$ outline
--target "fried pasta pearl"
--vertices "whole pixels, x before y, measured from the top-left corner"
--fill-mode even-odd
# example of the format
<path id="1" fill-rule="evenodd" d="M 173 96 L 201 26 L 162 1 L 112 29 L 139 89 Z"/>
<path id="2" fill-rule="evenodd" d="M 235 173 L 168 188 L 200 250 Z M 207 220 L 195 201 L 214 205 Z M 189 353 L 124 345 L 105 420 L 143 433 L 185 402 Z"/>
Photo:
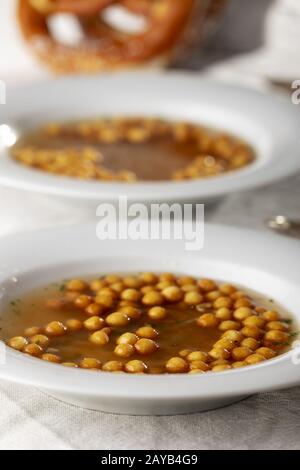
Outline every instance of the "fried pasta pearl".
<path id="1" fill-rule="evenodd" d="M 189 368 L 189 366 L 188 364 L 183 358 L 179 357 L 173 357 L 169 359 L 166 364 L 166 370 L 170 373 L 180 373 L 187 372 Z"/>

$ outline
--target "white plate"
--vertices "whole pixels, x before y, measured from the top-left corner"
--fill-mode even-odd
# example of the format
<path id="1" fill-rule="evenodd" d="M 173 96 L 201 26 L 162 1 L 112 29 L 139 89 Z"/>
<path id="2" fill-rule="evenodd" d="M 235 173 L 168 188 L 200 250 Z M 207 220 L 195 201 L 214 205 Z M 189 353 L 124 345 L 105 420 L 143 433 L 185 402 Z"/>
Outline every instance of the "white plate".
<path id="1" fill-rule="evenodd" d="M 115 201 L 119 194 L 126 195 L 130 201 L 175 201 L 198 200 L 205 203 L 211 199 L 234 191 L 252 188 L 269 183 L 293 173 L 300 168 L 299 150 L 300 144 L 298 136 L 300 117 L 297 107 L 266 94 L 205 80 L 191 74 L 165 73 L 146 74 L 137 72 L 88 78 L 76 78 L 55 80 L 51 82 L 19 88 L 8 92 L 7 105 L 0 108 L 0 120 L 20 129 L 34 127 L 50 120 L 65 120 L 108 115 L 142 115 L 159 116 L 175 120 L 185 120 L 203 124 L 233 133 L 249 141 L 257 151 L 258 158 L 252 165 L 240 170 L 209 179 L 184 182 L 147 182 L 132 184 L 100 182 L 89 182 L 55 176 L 21 166 L 10 158 L 7 149 L 2 148 L 0 162 L 0 184 L 22 189 L 60 196 L 88 202 Z"/>
<path id="2" fill-rule="evenodd" d="M 299 287 L 300 271 L 299 263 L 295 262 L 299 256 L 299 243 L 279 236 L 241 229 L 207 224 L 205 235 L 205 246 L 202 251 L 190 253 L 184 251 L 184 243 L 169 241 L 131 241 L 101 242 L 95 237 L 95 225 L 86 225 L 44 231 L 4 238 L 0 242 L 1 268 L 0 282 L 4 292 L 0 306 L 32 289 L 69 276 L 106 273 L 110 272 L 150 270 L 157 271 L 169 271 L 213 278 L 239 284 L 258 291 L 279 303 L 300 321 L 300 291 Z M 38 387 L 58 398 L 83 407 L 119 413 L 142 414 L 166 414 L 183 413 L 209 409 L 231 403 L 251 394 L 285 388 L 300 384 L 300 365 L 293 364 L 291 351 L 269 361 L 242 369 L 199 375 L 156 375 L 134 376 L 105 373 L 69 368 L 35 359 L 7 347 L 7 363 L 0 366 L 0 378 Z M 15 276 L 19 279 L 16 284 L 11 278 Z"/>

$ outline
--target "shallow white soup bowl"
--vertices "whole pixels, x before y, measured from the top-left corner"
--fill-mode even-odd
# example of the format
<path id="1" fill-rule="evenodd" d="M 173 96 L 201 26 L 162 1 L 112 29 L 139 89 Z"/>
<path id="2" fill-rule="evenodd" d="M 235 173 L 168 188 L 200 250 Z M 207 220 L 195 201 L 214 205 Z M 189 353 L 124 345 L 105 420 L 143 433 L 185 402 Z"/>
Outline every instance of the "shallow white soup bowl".
<path id="1" fill-rule="evenodd" d="M 99 241 L 95 234 L 95 225 L 90 224 L 60 229 L 54 229 L 0 239 L 1 271 L 0 278 L 2 295 L 0 307 L 26 292 L 55 281 L 74 276 L 97 275 L 111 272 L 166 271 L 213 278 L 238 284 L 259 292 L 268 298 L 272 298 L 296 319 L 296 323 L 300 321 L 300 266 L 296 261 L 299 256 L 299 242 L 276 235 L 217 225 L 206 225 L 204 249 L 198 252 L 186 252 L 182 241 Z M 140 375 L 116 374 L 67 368 L 63 366 L 42 361 L 6 347 L 6 363 L 0 366 L 0 378 L 37 387 L 60 399 L 83 407 L 111 412 L 133 414 L 165 414 L 186 413 L 210 409 L 228 404 L 255 393 L 291 387 L 300 383 L 300 367 L 297 363 L 296 350 L 291 350 L 276 358 L 254 366 L 223 372 L 198 375 Z"/>
<path id="2" fill-rule="evenodd" d="M 2 145 L 0 127 L 0 184 L 12 187 L 46 194 L 50 194 L 88 204 L 105 200 L 115 201 L 120 193 L 132 201 L 184 201 L 197 199 L 201 202 L 206 202 L 234 191 L 252 188 L 266 184 L 291 174 L 300 168 L 300 142 L 298 137 L 300 122 L 300 113 L 296 106 L 272 96 L 243 88 L 225 85 L 202 78 L 198 75 L 183 73 L 160 73 L 148 74 L 137 72 L 88 78 L 83 77 L 56 80 L 7 91 L 7 105 L 0 107 L 0 121 L 15 129 L 18 133 L 41 125 L 50 121 L 64 121 L 105 116 L 128 115 L 152 116 L 175 120 L 184 120 L 209 126 L 232 133 L 248 141 L 256 149 L 257 157 L 254 163 L 242 169 L 207 179 L 181 182 L 168 181 L 164 182 L 142 182 L 134 184 L 84 181 L 56 176 L 22 166 L 11 159 L 3 141 L 11 143 L 11 134 L 7 128 L 2 126 Z"/>

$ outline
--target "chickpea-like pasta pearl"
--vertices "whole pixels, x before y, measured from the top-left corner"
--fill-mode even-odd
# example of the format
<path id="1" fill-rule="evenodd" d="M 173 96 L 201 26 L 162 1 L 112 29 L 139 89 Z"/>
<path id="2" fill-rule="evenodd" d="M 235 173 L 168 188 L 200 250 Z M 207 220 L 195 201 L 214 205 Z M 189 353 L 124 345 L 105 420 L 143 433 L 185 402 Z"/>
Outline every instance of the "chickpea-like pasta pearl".
<path id="1" fill-rule="evenodd" d="M 276 352 L 270 348 L 265 347 L 261 347 L 256 350 L 256 353 L 261 355 L 266 359 L 270 359 L 276 356 Z"/>
<path id="2" fill-rule="evenodd" d="M 42 329 L 41 328 L 37 326 L 33 326 L 33 327 L 26 328 L 24 332 L 24 335 L 27 337 L 33 336 L 41 333 Z"/>
<path id="3" fill-rule="evenodd" d="M 240 342 L 243 340 L 244 336 L 240 331 L 236 330 L 227 330 L 222 334 L 222 338 L 226 338 L 229 339 L 234 342 Z"/>
<path id="4" fill-rule="evenodd" d="M 141 338 L 136 342 L 134 346 L 137 352 L 142 355 L 148 355 L 153 353 L 158 349 L 158 345 L 151 339 L 145 338 Z"/>
<path id="5" fill-rule="evenodd" d="M 42 348 L 46 348 L 49 344 L 50 343 L 50 339 L 45 335 L 41 334 L 36 334 L 38 335 L 35 335 L 30 338 L 30 342 L 33 343 L 34 343 L 42 347 Z"/>
<path id="6" fill-rule="evenodd" d="M 143 338 L 153 339 L 157 337 L 159 332 L 150 326 L 143 326 L 145 327 L 141 327 L 135 332 L 138 337 Z"/>
<path id="7" fill-rule="evenodd" d="M 255 326 L 259 328 L 263 328 L 265 326 L 266 322 L 263 318 L 253 315 L 245 319 L 243 323 L 246 326 Z"/>
<path id="8" fill-rule="evenodd" d="M 139 301 L 141 297 L 141 293 L 137 290 L 136 289 L 128 288 L 129 289 L 125 289 L 121 294 L 121 298 L 124 300 L 127 300 L 135 302 L 137 302 Z"/>
<path id="9" fill-rule="evenodd" d="M 210 357 L 209 357 L 208 353 L 200 351 L 193 351 L 193 352 L 188 353 L 186 357 L 189 362 L 192 362 L 200 360 L 201 361 L 206 363 L 210 361 Z M 184 357 L 183 355 L 182 357 Z"/>
<path id="10" fill-rule="evenodd" d="M 101 369 L 102 365 L 101 361 L 98 360 L 98 359 L 90 357 L 86 357 L 82 359 L 79 364 L 80 367 L 86 369 Z"/>
<path id="11" fill-rule="evenodd" d="M 227 350 L 230 351 L 235 348 L 236 344 L 237 343 L 226 338 L 221 338 L 221 339 L 217 341 L 214 345 L 214 348 L 222 348 Z"/>
<path id="12" fill-rule="evenodd" d="M 240 323 L 236 321 L 230 320 L 225 320 L 220 323 L 219 328 L 221 331 L 225 331 L 239 329 L 240 327 Z"/>
<path id="13" fill-rule="evenodd" d="M 103 288 L 103 287 L 107 286 L 107 282 L 104 280 L 98 279 L 94 279 L 96 280 L 91 281 L 90 286 L 89 286 L 92 291 L 97 292 Z"/>
<path id="14" fill-rule="evenodd" d="M 262 315 L 263 318 L 268 322 L 274 321 L 278 321 L 279 319 L 279 315 L 277 311 L 266 310 Z"/>
<path id="15" fill-rule="evenodd" d="M 218 290 L 214 290 L 216 291 L 211 291 L 207 293 L 206 293 L 205 297 L 207 301 L 213 302 L 217 300 L 218 298 L 222 296 L 222 293 Z"/>
<path id="16" fill-rule="evenodd" d="M 233 369 L 237 368 L 244 367 L 248 365 L 247 362 L 243 361 L 235 361 L 237 362 L 234 362 L 231 364 L 232 368 L 235 368 Z"/>
<path id="17" fill-rule="evenodd" d="M 159 280 L 161 281 L 165 281 L 172 282 L 172 283 L 176 282 L 176 278 L 174 274 L 166 272 L 167 273 L 161 273 L 159 276 Z"/>
<path id="18" fill-rule="evenodd" d="M 241 347 L 234 348 L 231 352 L 232 358 L 236 361 L 241 361 L 245 360 L 248 356 L 252 354 L 253 352 L 251 349 L 244 346 L 239 346 Z"/>
<path id="19" fill-rule="evenodd" d="M 184 349 L 179 352 L 179 356 L 183 358 L 187 358 L 189 354 L 193 352 L 193 350 L 189 349 Z"/>
<path id="20" fill-rule="evenodd" d="M 243 321 L 249 317 L 253 315 L 253 310 L 248 307 L 240 307 L 236 309 L 235 309 L 233 313 L 233 316 L 236 320 Z"/>
<path id="21" fill-rule="evenodd" d="M 210 362 L 210 366 L 211 368 L 217 365 L 220 365 L 229 364 L 229 361 L 225 359 L 217 359 Z"/>
<path id="22" fill-rule="evenodd" d="M 110 287 L 112 290 L 118 294 L 121 294 L 125 288 L 125 284 L 121 282 L 117 282 L 112 284 L 111 283 Z"/>
<path id="23" fill-rule="evenodd" d="M 209 366 L 206 362 L 199 360 L 193 360 L 195 361 L 191 361 L 189 365 L 190 369 L 191 370 L 195 369 L 199 369 L 203 371 L 207 371 L 211 368 Z"/>
<path id="24" fill-rule="evenodd" d="M 185 293 L 190 292 L 199 292 L 199 289 L 197 285 L 195 284 L 185 284 L 181 286 L 182 293 L 183 292 Z"/>
<path id="25" fill-rule="evenodd" d="M 41 358 L 46 361 L 56 363 L 60 363 L 61 361 L 60 357 L 58 355 L 50 353 L 44 353 L 46 354 L 42 354 Z"/>
<path id="26" fill-rule="evenodd" d="M 69 319 L 65 321 L 65 324 L 68 330 L 71 331 L 79 331 L 83 328 L 83 324 L 80 320 L 76 319 Z"/>
<path id="27" fill-rule="evenodd" d="M 109 337 L 104 331 L 100 330 L 98 331 L 96 331 L 89 336 L 89 341 L 97 345 L 102 346 L 103 346 L 109 343 Z"/>
<path id="28" fill-rule="evenodd" d="M 200 369 L 192 369 L 187 373 L 190 374 L 202 374 L 205 372 Z"/>
<path id="29" fill-rule="evenodd" d="M 157 275 L 153 273 L 149 272 L 145 272 L 141 274 L 140 275 L 140 279 L 146 284 L 153 284 L 157 283 L 158 279 Z"/>
<path id="30" fill-rule="evenodd" d="M 179 302 L 183 297 L 183 293 L 181 289 L 177 286 L 173 286 L 175 285 L 167 287 L 166 288 L 162 290 L 162 294 L 165 299 L 170 302 Z"/>
<path id="31" fill-rule="evenodd" d="M 137 335 L 133 333 L 129 332 L 127 332 L 123 334 L 117 339 L 117 344 L 129 344 L 134 345 L 138 340 L 139 339 Z"/>
<path id="32" fill-rule="evenodd" d="M 265 360 L 265 356 L 264 358 L 262 355 L 256 353 L 249 355 L 245 360 L 245 362 L 249 365 L 255 364 L 261 362 Z"/>
<path id="33" fill-rule="evenodd" d="M 237 300 L 236 300 L 234 304 L 234 307 L 237 309 L 242 307 L 246 307 L 251 308 L 253 305 L 251 301 L 247 298 L 241 298 Z"/>
<path id="34" fill-rule="evenodd" d="M 147 294 L 151 292 L 156 292 L 158 291 L 157 286 L 151 285 L 147 285 L 143 286 L 140 290 L 140 291 L 143 295 Z"/>
<path id="35" fill-rule="evenodd" d="M 179 286 L 183 286 L 187 285 L 192 286 L 192 285 L 196 287 L 197 288 L 196 282 L 195 278 L 194 278 L 190 276 L 182 276 L 177 279 L 177 283 Z"/>
<path id="36" fill-rule="evenodd" d="M 211 358 L 216 359 L 227 359 L 230 357 L 230 353 L 227 349 L 221 348 L 214 348 L 208 353 Z"/>
<path id="37" fill-rule="evenodd" d="M 96 316 L 92 316 L 94 317 L 90 317 L 83 322 L 84 328 L 90 331 L 95 331 L 100 329 L 105 326 L 105 321 L 103 318 Z"/>
<path id="38" fill-rule="evenodd" d="M 231 365 L 227 364 L 221 364 L 223 365 L 218 365 L 214 366 L 211 370 L 214 372 L 219 372 L 229 370 L 231 369 Z"/>
<path id="39" fill-rule="evenodd" d="M 108 297 L 114 299 L 114 300 L 118 298 L 118 293 L 109 287 L 104 287 L 98 291 L 97 292 L 97 296 L 100 297 Z"/>
<path id="40" fill-rule="evenodd" d="M 29 343 L 31 344 L 28 344 L 24 347 L 23 352 L 33 356 L 38 357 L 42 355 L 43 353 L 44 352 L 42 347 L 34 343 Z"/>
<path id="41" fill-rule="evenodd" d="M 288 325 L 283 322 L 279 321 L 271 321 L 266 324 L 266 330 L 271 331 L 269 330 L 287 331 L 288 331 L 289 328 Z"/>
<path id="42" fill-rule="evenodd" d="M 255 339 L 259 339 L 262 335 L 263 334 L 261 329 L 254 325 L 251 326 L 247 325 L 249 326 L 245 326 L 241 329 L 241 333 L 246 337 L 254 338 Z"/>
<path id="43" fill-rule="evenodd" d="M 113 307 L 115 303 L 115 300 L 113 296 L 107 295 L 102 295 L 104 294 L 98 295 L 98 293 L 94 300 L 95 302 L 95 303 L 99 304 L 102 308 L 106 308 L 107 309 Z"/>
<path id="44" fill-rule="evenodd" d="M 283 344 L 283 345 L 288 342 L 289 338 L 289 337 L 288 333 L 278 330 L 270 330 L 265 333 L 264 338 L 265 340 L 275 343 Z"/>
<path id="45" fill-rule="evenodd" d="M 216 317 L 217 318 L 222 321 L 227 320 L 231 320 L 232 318 L 232 313 L 230 309 L 226 307 L 222 307 L 217 310 L 215 315 Z"/>
<path id="46" fill-rule="evenodd" d="M 86 307 L 85 312 L 88 316 L 97 316 L 101 315 L 104 311 L 104 307 L 96 303 L 91 303 Z"/>
<path id="47" fill-rule="evenodd" d="M 146 364 L 143 362 L 139 360 L 133 360 L 131 361 L 130 361 L 125 364 L 125 368 L 126 372 L 131 373 L 135 373 L 137 374 L 146 372 L 147 368 Z"/>
<path id="48" fill-rule="evenodd" d="M 83 291 L 87 289 L 87 285 L 86 282 L 83 281 L 78 279 L 73 279 L 69 281 L 66 286 L 67 290 L 76 291 L 81 292 L 79 291 Z"/>
<path id="49" fill-rule="evenodd" d="M 229 308 L 231 307 L 233 302 L 231 301 L 233 300 L 228 297 L 224 296 L 219 296 L 214 302 L 214 308 L 218 309 L 221 308 Z"/>
<path id="50" fill-rule="evenodd" d="M 260 344 L 260 343 L 257 339 L 249 337 L 244 339 L 243 339 L 241 343 L 241 346 L 244 346 L 254 351 L 259 348 Z"/>
<path id="51" fill-rule="evenodd" d="M 121 357 L 123 357 L 127 358 L 131 356 L 135 353 L 135 350 L 133 345 L 126 343 L 127 344 L 122 343 L 124 344 L 118 344 L 114 350 L 115 354 Z"/>
<path id="52" fill-rule="evenodd" d="M 153 307 L 148 311 L 148 315 L 151 319 L 155 321 L 159 321 L 165 319 L 167 315 L 167 310 L 163 307 L 162 307 L 156 306 L 158 307 Z"/>
<path id="53" fill-rule="evenodd" d="M 155 287 L 155 290 L 162 291 L 170 287 L 174 287 L 173 283 L 169 281 L 162 281 L 153 286 L 147 286 L 146 285 L 144 289 L 146 289 L 146 287 L 150 287 L 150 290 L 149 291 L 153 290 L 154 286 Z M 146 290 L 145 293 L 147 292 Z M 151 288 L 152 287 L 152 290 Z"/>
<path id="54" fill-rule="evenodd" d="M 27 339 L 24 337 L 20 336 L 16 336 L 8 340 L 8 344 L 10 347 L 19 351 L 22 351 L 28 343 Z"/>
<path id="55" fill-rule="evenodd" d="M 75 300 L 74 302 L 75 306 L 81 309 L 86 309 L 92 302 L 92 297 L 88 295 L 79 295 Z"/>
<path id="56" fill-rule="evenodd" d="M 267 310 L 266 308 L 262 307 L 255 307 L 255 309 L 254 309 L 256 313 L 260 315 L 261 314 L 265 313 Z"/>
<path id="57" fill-rule="evenodd" d="M 219 286 L 220 291 L 225 294 L 228 295 L 230 295 L 236 292 L 237 289 L 232 285 L 230 284 L 223 284 Z"/>
<path id="58" fill-rule="evenodd" d="M 112 360 L 105 363 L 102 368 L 103 371 L 112 372 L 124 371 L 123 370 L 124 366 L 123 365 L 121 362 L 113 360 Z"/>
<path id="59" fill-rule="evenodd" d="M 123 279 L 124 286 L 128 287 L 126 288 L 137 289 L 141 288 L 144 284 L 144 283 L 141 279 L 131 276 L 129 276 Z"/>
<path id="60" fill-rule="evenodd" d="M 133 319 L 135 320 L 140 318 L 142 314 L 141 310 L 135 307 L 131 306 L 124 306 L 119 308 L 119 312 L 120 312 L 126 315 L 131 319 Z"/>
<path id="61" fill-rule="evenodd" d="M 130 319 L 125 313 L 121 312 L 116 312 L 109 314 L 106 318 L 106 323 L 110 326 L 116 326 L 114 327 L 123 326 L 127 326 L 130 321 Z"/>
<path id="62" fill-rule="evenodd" d="M 164 302 L 164 297 L 158 292 L 153 291 L 144 295 L 142 299 L 142 303 L 145 305 L 152 306 L 159 306 L 163 304 Z"/>
<path id="63" fill-rule="evenodd" d="M 197 318 L 197 323 L 200 327 L 207 328 L 215 328 L 219 325 L 219 321 L 215 316 L 214 314 L 210 313 L 206 313 Z"/>
<path id="64" fill-rule="evenodd" d="M 211 280 L 207 279 L 200 279 L 198 283 L 200 287 L 202 290 L 207 292 L 215 290 L 216 288 L 217 287 L 215 282 Z"/>
<path id="65" fill-rule="evenodd" d="M 189 370 L 189 366 L 188 364 L 183 358 L 179 357 L 173 357 L 167 361 L 166 366 L 166 370 L 170 373 L 181 373 L 186 372 Z"/>
<path id="66" fill-rule="evenodd" d="M 110 275 L 105 276 L 104 280 L 109 284 L 111 284 L 121 281 L 121 277 L 117 275 L 112 274 L 108 274 Z"/>
<path id="67" fill-rule="evenodd" d="M 204 299 L 203 300 L 203 295 L 196 291 L 189 291 L 191 292 L 187 292 L 184 296 L 184 302 L 188 305 L 194 306 L 202 303 Z"/>
<path id="68" fill-rule="evenodd" d="M 66 332 L 67 330 L 63 323 L 59 321 L 55 321 L 48 323 L 45 328 L 45 332 L 50 336 L 63 336 Z"/>

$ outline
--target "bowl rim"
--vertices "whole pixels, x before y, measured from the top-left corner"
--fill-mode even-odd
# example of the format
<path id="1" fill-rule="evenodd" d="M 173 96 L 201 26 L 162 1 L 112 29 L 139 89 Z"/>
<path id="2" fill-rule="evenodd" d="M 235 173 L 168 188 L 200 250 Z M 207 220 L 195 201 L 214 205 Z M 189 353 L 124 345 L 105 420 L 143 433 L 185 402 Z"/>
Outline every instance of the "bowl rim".
<path id="1" fill-rule="evenodd" d="M 51 390 L 89 396 L 104 396 L 141 399 L 165 400 L 183 398 L 191 398 L 231 396 L 245 395 L 258 392 L 289 387 L 300 384 L 300 371 L 292 362 L 292 350 L 263 363 L 235 370 L 197 375 L 180 374 L 133 376 L 135 375 L 105 373 L 74 369 L 52 364 L 30 357 L 6 347 L 7 361 L 5 365 L 0 365 L 0 377 L 8 380 Z M 101 260 L 104 266 L 105 254 L 116 263 L 120 263 L 119 256 L 127 245 L 129 254 L 125 259 L 135 261 L 142 258 L 147 242 L 143 241 L 138 248 L 137 242 L 118 241 L 119 250 L 115 250 L 116 244 L 96 241 L 94 224 L 85 224 L 71 227 L 50 229 L 2 238 L 0 248 L 3 255 L 3 265 L 0 275 L 0 282 L 11 278 L 12 268 L 19 259 L 19 279 L 30 277 L 35 272 L 37 280 L 41 271 L 50 271 L 72 262 L 81 263 L 94 253 L 96 264 Z M 199 265 L 208 267 L 208 261 L 214 262 L 224 250 L 225 245 L 229 250 L 235 247 L 235 251 L 229 252 L 218 266 L 222 269 L 226 259 L 234 258 L 238 265 L 230 264 L 226 268 L 228 273 L 236 266 L 238 277 L 245 269 L 245 261 L 249 260 L 250 267 L 258 265 L 262 283 L 264 276 L 269 277 L 271 283 L 275 283 L 279 274 L 273 275 L 273 270 L 277 270 L 282 278 L 281 285 L 285 288 L 285 282 L 288 287 L 287 294 L 298 292 L 300 268 L 295 263 L 291 263 L 299 249 L 297 241 L 287 240 L 281 236 L 250 230 L 220 225 L 207 224 L 206 229 L 207 242 L 203 252 L 195 253 L 191 256 L 184 253 L 183 257 L 178 259 L 178 268 L 182 269 L 181 261 L 188 263 L 196 263 L 194 268 L 199 270 Z M 168 241 L 170 258 L 180 250 L 180 244 Z M 149 253 L 145 256 L 154 264 L 163 256 Z M 74 249 L 84 238 L 87 244 L 74 255 Z M 257 248 L 264 257 L 254 260 L 253 253 Z M 243 252 L 243 241 L 247 238 L 250 247 Z M 158 271 L 162 271 L 171 258 L 162 262 Z M 220 246 L 216 247 L 216 253 L 211 254 L 217 240 L 221 240 Z M 33 250 L 40 252 L 39 259 L 32 257 Z M 154 246 L 162 248 L 162 242 L 157 241 Z M 138 253 L 136 260 L 131 257 L 134 252 Z M 281 256 L 274 259 L 274 250 Z M 212 264 L 210 269 L 216 269 L 216 265 Z M 279 286 L 274 285 L 275 292 Z M 240 252 L 237 254 L 238 243 Z M 68 239 L 69 245 L 64 244 Z"/>
<path id="2" fill-rule="evenodd" d="M 137 110 L 142 108 L 139 102 L 144 98 L 144 115 L 159 115 L 170 119 L 173 116 L 201 123 L 214 125 L 225 131 L 240 125 L 240 131 L 235 133 L 245 138 L 240 132 L 252 133 L 250 143 L 256 146 L 255 137 L 264 142 L 258 150 L 258 158 L 254 163 L 242 169 L 204 180 L 181 182 L 174 181 L 125 183 L 80 181 L 75 179 L 51 175 L 24 167 L 11 159 L 6 150 L 2 149 L 0 163 L 0 183 L 6 186 L 76 199 L 89 200 L 115 200 L 118 194 L 124 194 L 131 200 L 155 201 L 164 199 L 175 201 L 202 197 L 211 198 L 227 194 L 234 191 L 250 189 L 284 178 L 300 168 L 300 162 L 297 156 L 300 146 L 296 131 L 300 121 L 299 113 L 291 103 L 287 103 L 272 95 L 233 85 L 226 84 L 208 79 L 194 73 L 178 72 L 126 72 L 115 75 L 105 74 L 100 77 L 81 77 L 62 78 L 9 90 L 5 111 L 4 122 L 8 121 L 9 125 L 15 126 L 18 120 L 28 121 L 36 119 L 40 112 L 44 117 L 53 114 L 53 102 L 59 103 L 63 99 L 65 109 L 58 112 L 63 114 L 73 112 L 84 115 L 83 106 L 93 95 L 103 114 L 113 114 L 120 113 L 124 107 L 129 110 L 128 114 L 139 114 Z M 106 98 L 101 90 L 105 90 L 106 96 L 111 96 L 119 90 L 119 104 L 112 98 Z M 206 122 L 199 116 L 206 111 L 209 115 Z M 134 103 L 132 99 L 133 94 L 141 98 Z"/>

